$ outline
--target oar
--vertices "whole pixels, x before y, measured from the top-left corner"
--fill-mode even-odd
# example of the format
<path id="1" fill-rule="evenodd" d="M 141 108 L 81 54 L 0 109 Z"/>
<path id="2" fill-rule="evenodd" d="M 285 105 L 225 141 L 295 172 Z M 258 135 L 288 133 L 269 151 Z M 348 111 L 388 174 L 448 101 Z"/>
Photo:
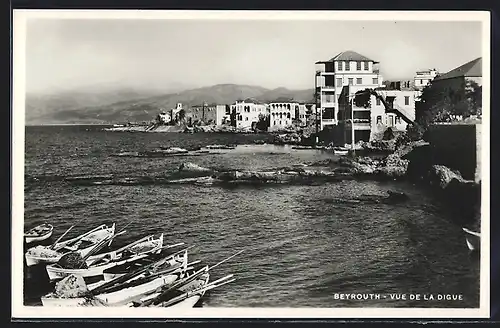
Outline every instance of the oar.
<path id="1" fill-rule="evenodd" d="M 172 248 L 174 247 L 181 246 L 185 244 L 186 243 L 183 242 L 179 243 L 171 245 L 164 246 L 160 248 L 161 250 L 166 249 Z"/>
<path id="2" fill-rule="evenodd" d="M 233 275 L 234 274 L 229 274 L 231 275 L 226 276 L 215 281 L 205 285 L 201 287 L 185 293 L 162 303 L 158 306 L 164 307 L 168 307 L 168 306 L 179 302 L 192 296 L 204 291 L 218 287 L 230 282 L 234 281 L 235 279 L 230 280 L 223 283 L 224 280 L 232 279 Z"/>
<path id="3" fill-rule="evenodd" d="M 194 280 L 194 279 L 202 274 L 207 272 L 208 266 L 205 266 L 205 267 L 194 273 L 190 276 L 182 279 L 167 287 L 167 288 L 160 291 L 158 296 L 154 298 L 149 299 L 143 302 L 134 304 L 137 307 L 146 307 L 152 304 L 157 305 L 155 304 L 161 303 L 162 296 L 163 298 L 166 293 L 167 293 L 180 287 L 181 286 L 186 284 Z"/>
<path id="4" fill-rule="evenodd" d="M 102 293 L 120 283 L 125 282 L 138 275 L 146 271 L 151 268 L 156 267 L 163 264 L 169 259 L 178 254 L 186 251 L 190 248 L 195 247 L 192 246 L 185 249 L 164 257 L 161 259 L 136 270 L 127 274 L 115 278 L 98 287 L 92 291 L 94 295 Z"/>
<path id="5" fill-rule="evenodd" d="M 82 259 L 80 266 L 81 267 L 86 260 L 91 256 L 103 248 L 106 244 L 107 243 L 111 241 L 116 237 L 120 235 L 125 233 L 127 231 L 122 231 L 110 237 L 106 238 L 103 239 L 96 244 Z M 93 264 L 97 261 L 95 261 L 91 264 Z"/>
<path id="6" fill-rule="evenodd" d="M 75 243 L 80 240 L 96 231 L 101 230 L 107 226 L 104 224 L 83 234 L 73 239 L 66 241 L 62 247 L 58 247 L 60 248 L 58 249 L 66 247 L 70 244 L 73 243 Z"/>
<path id="7" fill-rule="evenodd" d="M 209 268 L 208 270 L 210 270 L 216 267 L 232 258 L 233 258 L 243 252 L 245 250 L 242 250 L 229 257 L 210 267 Z"/>
<path id="8" fill-rule="evenodd" d="M 62 241 L 62 238 L 75 226 L 73 225 L 63 233 L 49 248 L 51 249 L 55 249 L 54 248 L 61 239 Z"/>
<path id="9" fill-rule="evenodd" d="M 117 254 L 126 250 L 127 249 L 132 247 L 154 236 L 155 235 L 151 235 L 144 237 L 121 248 L 117 250 L 113 251 L 113 252 Z"/>
<path id="10" fill-rule="evenodd" d="M 181 270 L 181 272 L 185 270 L 182 264 L 178 264 L 171 267 L 165 270 L 153 273 L 153 274 L 137 278 L 132 278 L 126 282 L 106 291 L 106 293 L 110 293 L 109 292 L 119 288 L 122 289 L 140 285 L 153 280 L 158 277 L 170 274 L 173 274 Z M 191 269 L 194 267 L 190 267 L 199 261 L 195 261 L 190 263 L 188 268 Z M 156 291 L 151 291 L 152 294 Z"/>
<path id="11" fill-rule="evenodd" d="M 138 306 L 146 306 L 162 298 L 161 297 L 161 296 L 174 289 L 179 287 L 192 281 L 198 276 L 205 272 L 207 272 L 212 269 L 242 253 L 244 251 L 242 250 L 225 259 L 210 267 L 205 267 L 192 275 L 181 280 L 176 283 L 163 292 L 162 293 L 159 297 L 154 300 L 152 300 L 148 303 L 146 305 L 142 304 Z"/>

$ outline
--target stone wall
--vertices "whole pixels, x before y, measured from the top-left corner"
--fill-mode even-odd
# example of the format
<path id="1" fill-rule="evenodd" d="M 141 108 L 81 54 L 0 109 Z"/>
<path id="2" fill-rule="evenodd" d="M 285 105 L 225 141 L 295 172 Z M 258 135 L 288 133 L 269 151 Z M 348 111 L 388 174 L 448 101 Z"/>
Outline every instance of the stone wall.
<path id="1" fill-rule="evenodd" d="M 481 124 L 437 124 L 430 127 L 424 136 L 424 140 L 430 143 L 432 152 L 433 164 L 446 166 L 453 170 L 458 170 L 465 179 L 470 180 L 480 181 L 480 149 L 481 139 L 480 134 L 481 128 Z"/>

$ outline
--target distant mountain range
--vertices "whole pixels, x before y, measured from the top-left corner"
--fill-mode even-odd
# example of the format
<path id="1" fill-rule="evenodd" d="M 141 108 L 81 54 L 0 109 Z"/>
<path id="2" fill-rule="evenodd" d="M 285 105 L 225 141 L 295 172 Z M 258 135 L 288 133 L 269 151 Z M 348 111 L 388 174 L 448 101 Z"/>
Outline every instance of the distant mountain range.
<path id="1" fill-rule="evenodd" d="M 285 88 L 269 89 L 257 86 L 230 84 L 221 84 L 212 86 L 188 90 L 176 93 L 162 94 L 157 91 L 139 91 L 132 89 L 124 89 L 112 91 L 93 92 L 85 91 L 80 92 L 68 91 L 52 95 L 39 95 L 27 94 L 26 99 L 26 125 L 53 124 L 108 124 L 126 122 L 148 121 L 154 119 L 160 110 L 174 108 L 177 103 L 181 103 L 185 106 L 199 105 L 203 103 L 231 104 L 237 100 L 251 98 L 264 102 L 282 99 L 292 99 L 296 101 L 313 102 L 314 96 L 314 90 L 289 90 Z"/>

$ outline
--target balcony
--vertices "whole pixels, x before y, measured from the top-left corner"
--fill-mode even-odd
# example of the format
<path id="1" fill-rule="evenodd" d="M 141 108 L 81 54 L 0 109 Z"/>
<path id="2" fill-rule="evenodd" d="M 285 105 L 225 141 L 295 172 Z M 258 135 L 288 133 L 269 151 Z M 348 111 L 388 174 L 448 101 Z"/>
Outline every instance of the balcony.
<path id="1" fill-rule="evenodd" d="M 362 119 L 355 119 L 354 122 L 354 130 L 371 130 L 371 127 L 370 120 Z M 348 120 L 346 120 L 346 126 L 347 128 L 351 128 L 352 124 L 350 119 Z"/>
<path id="2" fill-rule="evenodd" d="M 322 101 L 321 103 L 321 107 L 326 108 L 331 108 L 335 107 L 335 103 L 333 102 L 327 101 L 329 102 L 325 101 Z"/>
<path id="3" fill-rule="evenodd" d="M 324 91 L 335 91 L 336 88 L 335 85 L 323 85 L 325 86 L 321 86 L 321 90 Z"/>
<path id="4" fill-rule="evenodd" d="M 334 125 L 336 124 L 336 120 L 334 119 L 323 119 L 321 120 L 321 124 L 322 126 L 329 125 Z"/>

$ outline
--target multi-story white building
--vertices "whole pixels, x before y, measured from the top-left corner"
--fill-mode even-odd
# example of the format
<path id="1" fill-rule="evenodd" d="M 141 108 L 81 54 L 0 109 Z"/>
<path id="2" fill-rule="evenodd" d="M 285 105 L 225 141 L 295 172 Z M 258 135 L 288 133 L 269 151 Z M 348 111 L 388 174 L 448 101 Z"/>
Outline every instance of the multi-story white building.
<path id="1" fill-rule="evenodd" d="M 307 117 L 308 109 L 306 104 L 299 104 L 298 110 L 295 114 L 295 119 L 297 123 L 301 126 L 305 126 L 307 123 Z"/>
<path id="2" fill-rule="evenodd" d="M 346 143 L 350 144 L 352 139 L 352 129 L 354 129 L 354 142 L 378 140 L 382 138 L 385 131 L 390 128 L 394 131 L 405 131 L 408 125 L 412 123 L 415 119 L 415 92 L 412 90 L 379 89 L 375 92 L 384 99 L 390 110 L 387 110 L 382 101 L 374 95 L 370 95 L 370 106 L 366 108 L 356 106 L 353 101 L 353 94 L 347 86 L 343 91 L 341 97 L 339 115 L 340 128 L 337 132 L 337 137 L 342 141 L 338 143 Z"/>
<path id="3" fill-rule="evenodd" d="M 327 61 L 320 61 L 316 62 L 316 76 L 315 80 L 316 100 L 316 105 L 321 116 L 321 131 L 325 125 L 337 125 L 339 105 L 338 100 L 341 92 L 344 86 L 349 86 L 352 93 L 364 89 L 371 88 L 373 89 L 382 86 L 383 79 L 377 66 L 378 62 L 353 51 L 346 51 L 341 53 Z"/>
<path id="4" fill-rule="evenodd" d="M 415 89 L 420 90 L 422 89 L 430 83 L 439 73 L 436 69 L 432 68 L 434 69 L 429 69 L 425 70 L 417 71 L 415 76 L 414 79 L 414 85 Z"/>
<path id="5" fill-rule="evenodd" d="M 293 121 L 299 112 L 299 104 L 296 102 L 273 102 L 268 104 L 270 119 L 269 131 L 274 131 L 282 129 L 289 127 L 293 125 Z"/>
<path id="6" fill-rule="evenodd" d="M 250 128 L 259 121 L 260 115 L 268 115 L 268 109 L 267 105 L 258 103 L 252 100 L 246 100 L 242 101 L 237 101 L 231 105 L 231 113 L 236 112 L 236 128 Z"/>

